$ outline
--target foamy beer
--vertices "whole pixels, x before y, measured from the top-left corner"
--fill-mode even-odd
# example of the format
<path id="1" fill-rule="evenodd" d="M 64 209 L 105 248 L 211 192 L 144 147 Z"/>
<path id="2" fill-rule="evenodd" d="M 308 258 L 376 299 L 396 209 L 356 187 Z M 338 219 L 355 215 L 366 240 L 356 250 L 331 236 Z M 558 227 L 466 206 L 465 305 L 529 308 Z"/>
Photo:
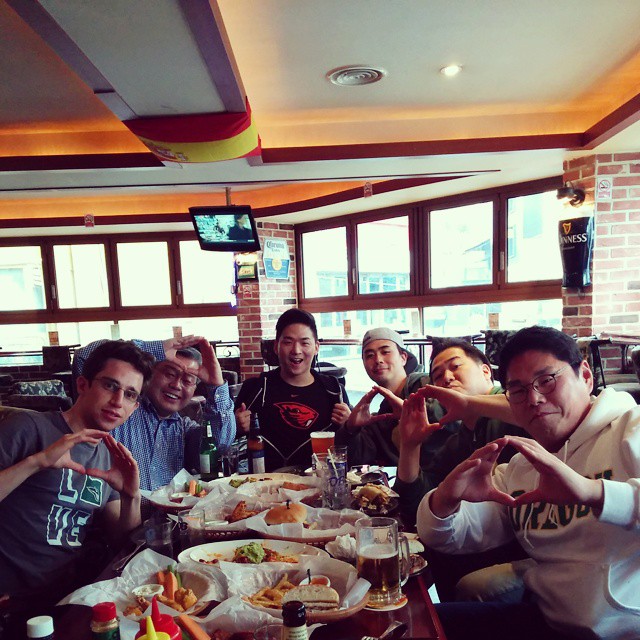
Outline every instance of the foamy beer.
<path id="1" fill-rule="evenodd" d="M 401 597 L 401 584 L 398 531 L 397 521 L 391 518 L 376 517 L 359 519 L 355 524 L 356 534 L 357 568 L 358 576 L 370 582 L 369 598 L 370 604 L 383 606 L 395 603 Z"/>

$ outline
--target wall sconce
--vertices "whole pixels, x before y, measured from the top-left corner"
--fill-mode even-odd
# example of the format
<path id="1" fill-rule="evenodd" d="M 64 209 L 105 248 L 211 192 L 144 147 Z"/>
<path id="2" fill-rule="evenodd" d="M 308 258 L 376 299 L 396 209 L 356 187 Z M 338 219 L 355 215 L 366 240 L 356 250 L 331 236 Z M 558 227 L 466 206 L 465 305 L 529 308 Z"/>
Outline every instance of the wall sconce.
<path id="1" fill-rule="evenodd" d="M 556 195 L 558 200 L 562 201 L 563 203 L 567 203 L 574 207 L 579 207 L 585 202 L 585 190 L 578 188 L 574 188 L 570 183 L 566 183 L 563 187 L 558 189 Z"/>

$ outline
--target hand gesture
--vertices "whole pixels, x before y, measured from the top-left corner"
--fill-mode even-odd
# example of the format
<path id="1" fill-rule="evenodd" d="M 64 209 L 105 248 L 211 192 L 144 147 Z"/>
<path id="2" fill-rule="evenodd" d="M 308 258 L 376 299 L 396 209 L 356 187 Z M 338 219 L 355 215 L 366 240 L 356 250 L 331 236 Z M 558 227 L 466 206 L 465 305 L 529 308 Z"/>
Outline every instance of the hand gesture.
<path id="1" fill-rule="evenodd" d="M 72 448 L 77 444 L 87 442 L 93 445 L 97 445 L 99 441 L 107 436 L 107 432 L 94 429 L 85 429 L 79 432 L 65 435 L 45 449 L 33 455 L 34 460 L 40 469 L 53 468 L 67 468 L 83 474 L 86 473 L 85 467 L 72 460 L 70 453 Z"/>
<path id="2" fill-rule="evenodd" d="M 475 424 L 475 416 L 473 420 L 469 420 L 469 396 L 461 393 L 455 390 L 431 385 L 426 385 L 415 392 L 423 398 L 433 398 L 439 402 L 446 412 L 440 419 L 440 424 L 443 425 L 460 420 L 471 425 Z"/>
<path id="3" fill-rule="evenodd" d="M 400 418 L 399 425 L 401 444 L 401 449 L 420 447 L 433 433 L 441 428 L 440 423 L 429 423 L 426 408 L 426 404 L 424 398 L 417 393 L 409 395 L 411 396 L 404 402 Z"/>
<path id="4" fill-rule="evenodd" d="M 120 443 L 116 442 L 112 436 L 105 434 L 104 441 L 111 455 L 111 465 L 110 469 L 106 471 L 95 468 L 89 468 L 85 470 L 87 474 L 104 480 L 115 490 L 121 494 L 133 498 L 139 496 L 139 472 L 137 463 L 128 449 Z"/>
<path id="5" fill-rule="evenodd" d="M 216 356 L 214 348 L 207 339 L 200 337 L 198 343 L 200 352 L 202 356 L 202 364 L 197 374 L 200 379 L 207 384 L 217 386 L 224 384 L 224 379 L 222 375 L 222 369 Z"/>
<path id="6" fill-rule="evenodd" d="M 515 500 L 515 504 L 526 504 L 536 502 L 545 502 L 558 505 L 579 504 L 590 506 L 598 510 L 602 508 L 604 493 L 604 488 L 601 481 L 583 477 L 548 451 L 539 443 L 532 439 L 515 436 L 506 436 L 505 440 L 522 454 L 540 474 L 540 478 L 537 488 L 519 496 Z"/>
<path id="7" fill-rule="evenodd" d="M 200 337 L 189 335 L 187 336 L 170 338 L 162 342 L 166 359 L 171 360 L 175 359 L 178 350 L 195 345 L 199 341 Z"/>
<path id="8" fill-rule="evenodd" d="M 246 407 L 245 403 L 242 403 L 239 408 L 235 409 L 236 426 L 238 431 L 243 434 L 248 434 L 250 427 L 250 419 L 251 413 Z"/>
<path id="9" fill-rule="evenodd" d="M 458 507 L 461 501 L 476 502 L 492 501 L 509 506 L 513 506 L 517 503 L 512 496 L 499 490 L 493 485 L 492 476 L 493 469 L 502 449 L 506 446 L 506 438 L 501 438 L 477 450 L 467 459 L 454 468 L 431 496 L 431 510 L 438 517 L 443 518 L 454 512 Z"/>
<path id="10" fill-rule="evenodd" d="M 341 426 L 346 423 L 350 416 L 351 412 L 349 406 L 345 403 L 336 403 L 333 408 L 331 418 L 331 422 L 337 425 Z"/>

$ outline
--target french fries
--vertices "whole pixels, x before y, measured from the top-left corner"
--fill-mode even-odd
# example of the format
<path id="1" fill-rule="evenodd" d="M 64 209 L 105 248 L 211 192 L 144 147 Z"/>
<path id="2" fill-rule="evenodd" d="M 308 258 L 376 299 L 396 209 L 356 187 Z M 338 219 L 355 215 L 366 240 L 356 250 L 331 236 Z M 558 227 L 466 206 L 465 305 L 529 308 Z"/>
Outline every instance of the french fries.
<path id="1" fill-rule="evenodd" d="M 264 587 L 254 594 L 250 596 L 244 596 L 247 601 L 256 606 L 260 606 L 268 608 L 279 609 L 282 605 L 282 600 L 286 592 L 292 589 L 296 586 L 288 580 L 288 574 L 285 574 L 276 585 L 272 587 Z"/>

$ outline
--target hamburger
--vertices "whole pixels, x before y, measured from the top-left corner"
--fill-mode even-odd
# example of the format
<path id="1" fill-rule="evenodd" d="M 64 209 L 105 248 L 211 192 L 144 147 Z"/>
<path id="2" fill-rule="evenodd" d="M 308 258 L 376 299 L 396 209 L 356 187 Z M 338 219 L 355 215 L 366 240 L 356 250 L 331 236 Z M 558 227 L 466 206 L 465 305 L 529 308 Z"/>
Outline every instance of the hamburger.
<path id="1" fill-rule="evenodd" d="M 339 595 L 333 588 L 322 585 L 315 585 L 300 585 L 286 592 L 283 598 L 282 604 L 292 601 L 298 601 L 303 602 L 307 610 L 322 611 L 326 611 L 338 609 L 339 605 Z"/>
<path id="2" fill-rule="evenodd" d="M 287 503 L 273 507 L 265 514 L 265 522 L 269 525 L 276 525 L 288 523 L 304 523 L 307 516 L 307 509 L 303 504 L 286 502 Z"/>

